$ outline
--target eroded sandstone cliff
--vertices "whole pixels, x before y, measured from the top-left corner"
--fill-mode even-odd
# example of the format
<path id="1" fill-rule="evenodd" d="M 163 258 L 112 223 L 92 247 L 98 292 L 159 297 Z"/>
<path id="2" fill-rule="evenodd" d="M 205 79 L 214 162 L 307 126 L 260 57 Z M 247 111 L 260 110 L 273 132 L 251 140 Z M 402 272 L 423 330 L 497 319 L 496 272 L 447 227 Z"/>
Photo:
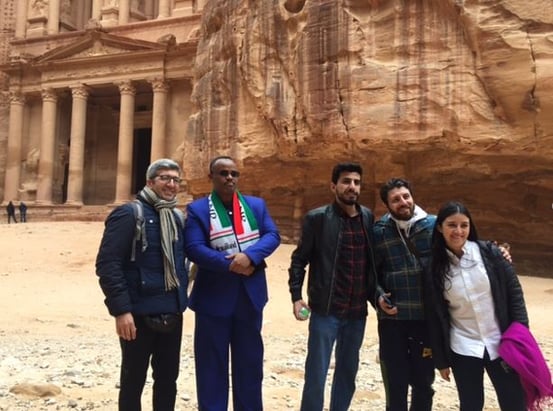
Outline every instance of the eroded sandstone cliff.
<path id="1" fill-rule="evenodd" d="M 242 171 L 241 190 L 265 197 L 286 239 L 295 238 L 304 211 L 330 200 L 329 183 L 331 167 L 340 160 L 356 160 L 365 167 L 362 201 L 381 215 L 385 211 L 377 196 L 378 186 L 392 176 L 405 176 L 415 184 L 415 198 L 420 205 L 433 213 L 442 202 L 455 198 L 464 201 L 472 211 L 482 236 L 512 243 L 515 257 L 544 261 L 553 256 L 551 241 L 553 233 L 553 13 L 552 0 L 385 0 L 220 0 L 208 2 L 204 10 L 197 56 L 193 100 L 198 110 L 188 121 L 188 133 L 182 148 L 189 189 L 194 196 L 206 193 L 210 187 L 206 175 L 208 160 L 219 153 L 237 157 Z"/>

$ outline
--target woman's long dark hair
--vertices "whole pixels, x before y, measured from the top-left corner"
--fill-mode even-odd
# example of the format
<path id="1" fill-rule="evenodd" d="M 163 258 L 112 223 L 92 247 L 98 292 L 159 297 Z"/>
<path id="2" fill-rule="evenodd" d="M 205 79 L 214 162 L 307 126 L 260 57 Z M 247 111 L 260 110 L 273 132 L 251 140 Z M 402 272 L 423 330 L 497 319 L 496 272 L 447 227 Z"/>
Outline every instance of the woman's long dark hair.
<path id="1" fill-rule="evenodd" d="M 442 206 L 438 213 L 436 222 L 433 230 L 432 241 L 432 257 L 431 272 L 433 285 L 440 297 L 444 293 L 446 280 L 449 276 L 449 268 L 450 262 L 447 250 L 447 246 L 443 234 L 438 229 L 443 223 L 445 219 L 455 214 L 461 214 L 465 216 L 469 219 L 470 229 L 468 240 L 477 241 L 478 239 L 477 231 L 469 211 L 462 203 L 455 201 L 451 201 Z"/>

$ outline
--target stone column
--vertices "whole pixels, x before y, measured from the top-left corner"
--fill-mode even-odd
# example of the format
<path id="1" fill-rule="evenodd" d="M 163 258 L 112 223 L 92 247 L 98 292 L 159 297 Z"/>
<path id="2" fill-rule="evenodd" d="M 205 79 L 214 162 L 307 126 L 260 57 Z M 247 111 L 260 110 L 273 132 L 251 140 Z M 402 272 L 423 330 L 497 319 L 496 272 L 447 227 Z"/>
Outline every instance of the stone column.
<path id="1" fill-rule="evenodd" d="M 153 103 L 152 126 L 151 158 L 151 162 L 157 159 L 166 157 L 166 133 L 167 111 L 167 97 L 169 89 L 168 83 L 163 79 L 155 79 L 150 81 L 153 91 Z"/>
<path id="2" fill-rule="evenodd" d="M 145 15 L 147 20 L 150 20 L 154 18 L 154 0 L 145 0 Z"/>
<path id="3" fill-rule="evenodd" d="M 128 23 L 130 19 L 130 5 L 129 0 L 119 0 L 119 9 L 118 24 L 121 25 L 128 24 Z"/>
<path id="4" fill-rule="evenodd" d="M 158 19 L 166 18 L 170 17 L 170 8 L 171 4 L 170 0 L 159 0 L 158 11 Z"/>
<path id="5" fill-rule="evenodd" d="M 115 0 L 108 1 L 106 0 L 101 8 L 101 27 L 113 27 L 119 25 L 120 12 L 119 1 L 113 1 Z"/>
<path id="6" fill-rule="evenodd" d="M 60 0 L 50 0 L 48 8 L 48 12 L 47 33 L 48 35 L 57 34 L 59 33 L 60 13 Z"/>
<path id="7" fill-rule="evenodd" d="M 87 21 L 92 17 L 91 13 L 92 9 L 92 0 L 80 0 L 78 3 L 73 5 L 74 8 L 76 8 L 76 14 L 75 23 L 77 30 L 81 30 L 85 28 Z"/>
<path id="8" fill-rule="evenodd" d="M 15 34 L 15 38 L 24 38 L 26 33 L 27 15 L 27 1 L 19 0 L 16 5 L 16 13 Z"/>
<path id="9" fill-rule="evenodd" d="M 10 100 L 9 116 L 6 167 L 4 189 L 4 200 L 6 203 L 11 200 L 19 199 L 18 191 L 20 183 L 21 157 L 23 122 L 24 118 L 25 98 L 19 91 L 12 91 L 9 96 Z"/>
<path id="10" fill-rule="evenodd" d="M 115 203 L 118 204 L 129 200 L 131 194 L 132 172 L 133 139 L 134 137 L 134 107 L 136 90 L 131 81 L 123 81 L 118 84 L 121 96 L 120 107 L 119 130 L 118 148 L 117 169 L 116 184 Z"/>
<path id="11" fill-rule="evenodd" d="M 84 163 L 87 107 L 88 90 L 86 86 L 81 85 L 71 88 L 72 94 L 72 110 L 71 125 L 68 182 L 66 204 L 83 205 L 83 199 Z"/>
<path id="12" fill-rule="evenodd" d="M 92 11 L 91 18 L 94 19 L 99 22 L 101 21 L 101 15 L 102 17 L 101 9 L 103 4 L 103 0 L 93 0 L 92 7 Z"/>
<path id="13" fill-rule="evenodd" d="M 57 112 L 57 95 L 53 89 L 42 89 L 42 98 L 43 102 L 42 111 L 42 120 L 41 129 L 42 133 L 40 143 L 40 152 L 38 172 L 38 181 L 36 199 L 36 204 L 52 204 L 52 195 L 54 167 L 55 143 L 56 118 Z"/>

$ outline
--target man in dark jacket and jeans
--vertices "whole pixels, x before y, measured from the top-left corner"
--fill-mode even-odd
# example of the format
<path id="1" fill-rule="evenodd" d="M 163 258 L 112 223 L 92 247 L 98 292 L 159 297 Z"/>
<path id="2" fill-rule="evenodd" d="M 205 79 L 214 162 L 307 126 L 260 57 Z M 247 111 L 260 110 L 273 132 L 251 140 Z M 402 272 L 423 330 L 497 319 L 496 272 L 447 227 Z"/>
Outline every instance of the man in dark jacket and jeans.
<path id="1" fill-rule="evenodd" d="M 380 195 L 389 212 L 374 224 L 374 237 L 378 290 L 376 296 L 378 303 L 378 323 L 380 364 L 386 395 L 386 411 L 428 411 L 432 409 L 434 369 L 428 331 L 424 313 L 423 288 L 423 270 L 419 260 L 430 255 L 432 232 L 436 218 L 415 204 L 410 183 L 405 179 L 392 178 L 381 187 Z M 408 407 L 408 397 L 409 385 L 411 389 L 411 401 Z"/>
<path id="2" fill-rule="evenodd" d="M 359 361 L 359 351 L 363 341 L 367 312 L 367 301 L 374 293 L 374 277 L 371 237 L 374 216 L 370 210 L 358 204 L 361 184 L 362 170 L 360 165 L 353 163 L 341 163 L 334 166 L 330 187 L 335 196 L 334 203 L 312 210 L 304 217 L 301 238 L 292 256 L 289 271 L 289 287 L 292 298 L 294 315 L 297 320 L 306 320 L 310 315 L 307 359 L 305 365 L 305 378 L 301 406 L 301 411 L 319 411 L 323 409 L 325 381 L 334 344 L 336 361 L 331 394 L 330 411 L 347 411 L 355 390 L 355 382 Z M 309 264 L 308 288 L 308 304 L 302 299 L 302 287 L 305 276 L 305 267 Z"/>
<path id="3" fill-rule="evenodd" d="M 174 409 L 176 397 L 176 381 L 178 376 L 182 330 L 182 314 L 187 305 L 187 288 L 188 280 L 185 262 L 182 225 L 174 209 L 177 204 L 176 196 L 179 189 L 181 170 L 177 163 L 169 159 L 161 159 L 154 162 L 147 168 L 146 185 L 137 196 L 143 211 L 144 221 L 140 241 L 135 239 L 136 217 L 132 204 L 128 203 L 114 209 L 108 217 L 96 262 L 96 270 L 109 312 L 115 318 L 116 330 L 120 340 L 122 354 L 119 401 L 119 410 L 137 411 L 141 410 L 141 396 L 146 378 L 150 359 L 153 371 L 153 411 L 165 411 Z"/>

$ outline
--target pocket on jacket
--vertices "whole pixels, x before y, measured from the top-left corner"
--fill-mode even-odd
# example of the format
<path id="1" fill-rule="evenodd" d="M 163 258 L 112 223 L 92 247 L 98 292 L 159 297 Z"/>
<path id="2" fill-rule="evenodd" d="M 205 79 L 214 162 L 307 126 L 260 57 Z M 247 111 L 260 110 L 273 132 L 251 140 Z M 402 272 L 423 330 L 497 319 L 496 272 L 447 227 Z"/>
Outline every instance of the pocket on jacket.
<path id="1" fill-rule="evenodd" d="M 414 289 L 419 290 L 421 289 L 421 284 L 422 280 L 421 275 L 419 270 L 415 268 L 411 268 L 398 271 L 387 272 L 385 278 L 385 284 L 384 284 L 386 291 L 395 292 L 402 292 L 402 290 Z"/>
<path id="2" fill-rule="evenodd" d="M 140 289 L 141 295 L 156 295 L 161 294 L 165 292 L 165 287 L 164 274 L 159 272 L 155 272 L 145 269 L 140 269 Z"/>

